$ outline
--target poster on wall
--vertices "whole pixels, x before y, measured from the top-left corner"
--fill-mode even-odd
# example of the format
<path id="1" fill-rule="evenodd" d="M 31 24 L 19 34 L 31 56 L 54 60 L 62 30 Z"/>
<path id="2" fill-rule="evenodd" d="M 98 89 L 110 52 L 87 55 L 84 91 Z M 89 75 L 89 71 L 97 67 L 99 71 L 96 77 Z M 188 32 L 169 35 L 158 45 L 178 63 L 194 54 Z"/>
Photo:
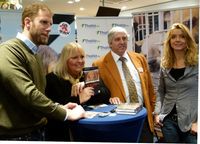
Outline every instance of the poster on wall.
<path id="1" fill-rule="evenodd" d="M 143 53 L 146 57 L 148 61 L 149 66 L 154 82 L 155 87 L 157 90 L 158 81 L 159 77 L 160 63 L 162 55 L 163 45 L 167 31 L 173 23 L 177 23 L 177 22 L 185 24 L 189 29 L 193 36 L 197 44 L 199 44 L 199 8 L 186 8 L 184 9 L 170 10 L 154 12 L 145 12 L 141 13 L 133 14 L 133 26 L 134 24 L 133 31 L 134 39 L 135 41 L 133 42 L 135 47 L 136 52 Z"/>
<path id="2" fill-rule="evenodd" d="M 86 65 L 84 66 L 91 66 L 93 61 L 101 56 L 105 55 L 110 49 L 108 45 L 107 36 L 108 32 L 112 27 L 117 26 L 124 27 L 128 32 L 130 34 L 128 44 L 128 50 L 133 50 L 132 47 L 132 17 L 78 17 L 76 18 L 77 28 L 77 40 L 80 45 L 84 48 L 86 55 Z"/>
<path id="3" fill-rule="evenodd" d="M 53 19 L 53 23 L 50 34 L 49 38 L 48 45 L 52 48 L 58 53 L 60 53 L 65 44 L 69 43 L 70 42 L 75 41 L 75 20 L 74 15 L 66 14 L 54 14 Z"/>
<path id="4" fill-rule="evenodd" d="M 6 41 L 12 38 L 16 37 L 17 33 L 17 32 L 21 32 L 21 11 L 17 11 L 13 10 L 12 11 L 6 10 L 0 10 L 0 43 L 4 41 Z"/>

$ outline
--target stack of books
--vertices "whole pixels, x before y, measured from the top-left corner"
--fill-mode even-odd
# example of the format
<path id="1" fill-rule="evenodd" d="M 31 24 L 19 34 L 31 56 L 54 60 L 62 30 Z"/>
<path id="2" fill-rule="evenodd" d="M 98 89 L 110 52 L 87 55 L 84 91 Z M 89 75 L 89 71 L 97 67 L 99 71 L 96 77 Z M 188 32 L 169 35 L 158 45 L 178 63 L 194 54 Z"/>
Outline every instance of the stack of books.
<path id="1" fill-rule="evenodd" d="M 142 104 L 138 103 L 125 103 L 117 105 L 116 112 L 118 114 L 128 114 L 133 115 L 137 114 L 141 109 L 142 111 L 142 106 L 143 108 Z"/>

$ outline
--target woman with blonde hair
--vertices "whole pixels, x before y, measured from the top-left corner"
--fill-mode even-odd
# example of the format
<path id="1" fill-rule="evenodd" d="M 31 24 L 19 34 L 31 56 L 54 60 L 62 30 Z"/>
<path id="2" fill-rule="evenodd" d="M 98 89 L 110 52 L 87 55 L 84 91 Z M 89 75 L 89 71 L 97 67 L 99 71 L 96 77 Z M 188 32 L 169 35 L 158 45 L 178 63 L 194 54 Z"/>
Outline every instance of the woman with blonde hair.
<path id="1" fill-rule="evenodd" d="M 168 32 L 166 40 L 164 46 L 164 50 L 163 57 L 161 61 L 161 68 L 157 100 L 155 108 L 154 115 L 155 124 L 160 125 L 161 127 L 165 142 L 174 143 L 197 143 L 197 133 L 198 101 L 198 52 L 197 45 L 194 40 L 188 29 L 184 24 L 180 23 L 176 23 L 171 26 L 171 28 Z"/>
<path id="2" fill-rule="evenodd" d="M 73 86 L 80 83 L 84 81 L 83 73 L 83 69 L 85 64 L 85 54 L 84 50 L 81 46 L 81 45 L 75 42 L 71 42 L 71 43 L 65 45 L 62 50 L 58 60 L 54 67 L 53 72 L 49 73 L 46 77 L 47 81 L 46 91 L 46 95 L 54 101 L 62 104 L 63 103 L 74 102 L 83 105 L 91 105 L 105 103 L 109 103 L 110 94 L 109 90 L 105 87 L 102 81 L 100 81 L 100 93 L 96 94 L 94 94 L 94 89 L 91 87 L 86 87 L 82 89 L 83 90 L 78 93 L 74 94 L 72 87 Z M 46 136 L 46 140 L 55 141 L 69 141 L 68 124 L 53 120 L 49 120 L 49 122 L 47 125 Z"/>

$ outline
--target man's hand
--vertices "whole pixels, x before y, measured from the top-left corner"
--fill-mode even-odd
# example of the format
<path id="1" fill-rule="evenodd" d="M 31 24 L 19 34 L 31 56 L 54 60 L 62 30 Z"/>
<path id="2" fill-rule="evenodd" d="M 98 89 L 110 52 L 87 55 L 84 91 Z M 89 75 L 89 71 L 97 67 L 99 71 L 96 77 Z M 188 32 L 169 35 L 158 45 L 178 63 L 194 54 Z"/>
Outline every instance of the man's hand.
<path id="1" fill-rule="evenodd" d="M 65 105 L 64 104 L 64 108 L 71 109 L 76 108 L 74 107 L 79 106 L 77 105 L 79 104 L 70 102 L 68 103 Z"/>
<path id="2" fill-rule="evenodd" d="M 71 120 L 72 121 L 80 119 L 85 117 L 85 111 L 82 106 L 74 103 L 69 103 L 63 106 L 67 109 L 67 113 L 68 115 L 67 120 Z"/>
<path id="3" fill-rule="evenodd" d="M 111 104 L 121 104 L 121 102 L 119 98 L 117 97 L 112 97 L 114 98 L 110 98 L 109 101 Z"/>

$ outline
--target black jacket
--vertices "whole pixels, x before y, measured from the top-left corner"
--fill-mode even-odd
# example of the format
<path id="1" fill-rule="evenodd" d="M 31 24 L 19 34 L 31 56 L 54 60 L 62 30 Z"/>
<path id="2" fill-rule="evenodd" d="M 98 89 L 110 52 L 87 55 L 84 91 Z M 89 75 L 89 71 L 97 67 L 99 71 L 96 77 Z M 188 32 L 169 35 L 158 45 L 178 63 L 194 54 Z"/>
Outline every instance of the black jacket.
<path id="1" fill-rule="evenodd" d="M 45 91 L 47 96 L 55 102 L 57 102 L 64 105 L 68 103 L 69 102 L 74 102 L 80 104 L 79 97 L 77 97 L 71 96 L 71 89 L 72 85 L 69 81 L 62 78 L 60 78 L 53 73 L 49 73 L 46 77 L 47 82 L 46 89 Z M 68 122 L 62 122 L 55 120 L 49 119 L 46 128 L 46 140 L 49 141 L 69 141 L 69 129 Z M 100 79 L 100 86 L 99 84 L 100 93 L 97 94 L 91 97 L 84 105 L 91 105 L 105 103 L 105 104 L 109 103 L 110 94 L 109 90 L 105 87 L 104 83 Z M 83 76 L 80 80 L 80 81 L 84 81 L 84 77 Z"/>

